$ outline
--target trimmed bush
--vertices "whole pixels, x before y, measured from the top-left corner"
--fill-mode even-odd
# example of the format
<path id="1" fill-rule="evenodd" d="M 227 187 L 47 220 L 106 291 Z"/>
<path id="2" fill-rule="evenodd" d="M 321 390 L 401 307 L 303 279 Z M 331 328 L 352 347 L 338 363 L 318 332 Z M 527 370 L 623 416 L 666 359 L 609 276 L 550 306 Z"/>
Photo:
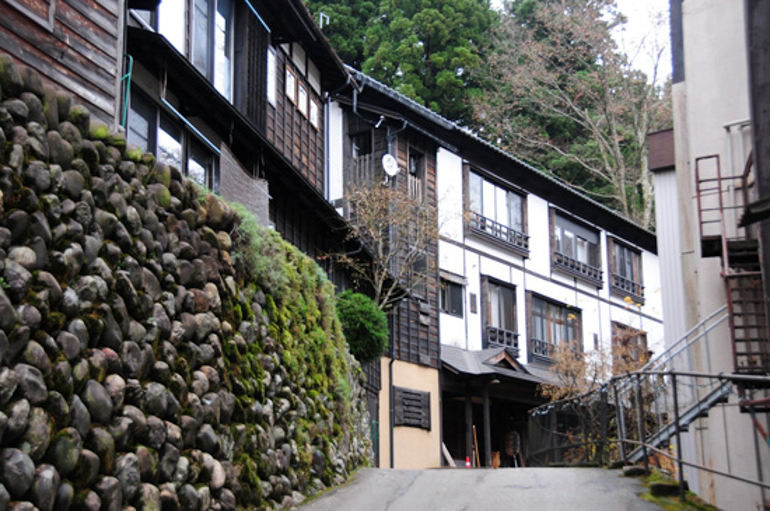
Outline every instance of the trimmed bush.
<path id="1" fill-rule="evenodd" d="M 338 315 L 343 327 L 343 332 L 351 352 L 362 365 L 377 360 L 388 349 L 388 339 L 389 335 L 387 317 L 384 311 L 379 308 L 374 301 L 365 295 L 348 290 L 338 295 L 336 307 Z"/>

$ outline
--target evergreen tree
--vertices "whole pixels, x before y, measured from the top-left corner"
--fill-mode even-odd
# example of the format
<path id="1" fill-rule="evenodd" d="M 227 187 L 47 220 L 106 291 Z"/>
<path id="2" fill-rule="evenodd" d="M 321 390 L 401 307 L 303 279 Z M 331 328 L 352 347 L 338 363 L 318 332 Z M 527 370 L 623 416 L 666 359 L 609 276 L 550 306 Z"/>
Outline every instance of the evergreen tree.
<path id="1" fill-rule="evenodd" d="M 379 13 L 370 23 L 366 32 L 363 71 L 407 96 L 452 120 L 467 120 L 469 95 L 478 90 L 472 79 L 473 72 L 482 65 L 484 52 L 488 45 L 488 34 L 496 19 L 496 13 L 490 9 L 489 0 L 385 0 L 380 3 Z"/>
<path id="2" fill-rule="evenodd" d="M 322 29 L 329 39 L 331 44 L 343 61 L 357 69 L 361 69 L 364 59 L 364 43 L 366 39 L 366 31 L 370 21 L 377 15 L 379 7 L 378 2 L 370 0 L 306 0 L 307 6 L 320 26 L 321 14 L 325 15 Z"/>

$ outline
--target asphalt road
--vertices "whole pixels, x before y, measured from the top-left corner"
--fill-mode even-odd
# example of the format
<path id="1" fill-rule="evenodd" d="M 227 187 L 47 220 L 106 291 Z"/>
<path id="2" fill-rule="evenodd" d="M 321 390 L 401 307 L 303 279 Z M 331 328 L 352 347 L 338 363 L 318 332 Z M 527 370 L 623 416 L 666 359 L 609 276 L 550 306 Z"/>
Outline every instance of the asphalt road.
<path id="1" fill-rule="evenodd" d="M 464 510 L 522 510 L 545 511 L 553 510 L 576 511 L 632 510 L 636 511 L 659 510 L 658 506 L 642 500 L 638 495 L 645 491 L 639 480 L 622 477 L 619 471 L 594 468 L 508 468 L 504 469 L 454 469 L 408 470 L 362 469 L 348 485 L 331 491 L 300 507 L 301 511 L 336 511 L 359 510 L 363 511 Z"/>

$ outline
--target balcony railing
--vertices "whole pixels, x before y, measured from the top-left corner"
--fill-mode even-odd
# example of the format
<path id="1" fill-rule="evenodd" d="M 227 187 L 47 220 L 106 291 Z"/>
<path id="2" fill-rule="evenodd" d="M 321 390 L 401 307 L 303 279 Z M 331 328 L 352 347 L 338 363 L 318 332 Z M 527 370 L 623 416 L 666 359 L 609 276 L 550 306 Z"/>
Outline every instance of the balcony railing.
<path id="1" fill-rule="evenodd" d="M 545 359 L 551 361 L 554 349 L 553 345 L 546 341 L 539 340 L 535 339 L 530 339 L 531 354 L 536 358 Z"/>
<path id="2" fill-rule="evenodd" d="M 601 287 L 603 280 L 603 274 L 602 270 L 598 268 L 558 252 L 553 252 L 553 262 L 554 266 L 566 272 L 595 284 Z"/>
<path id="3" fill-rule="evenodd" d="M 485 330 L 486 334 L 487 347 L 491 347 L 500 346 L 512 349 L 515 353 L 515 356 L 518 356 L 518 333 L 504 329 L 488 325 Z"/>
<path id="4" fill-rule="evenodd" d="M 499 242 L 508 247 L 513 249 L 526 256 L 529 252 L 529 236 L 516 230 L 483 216 L 474 211 L 470 212 L 469 226 L 472 232 L 479 234 L 492 240 Z"/>
<path id="5" fill-rule="evenodd" d="M 612 272 L 611 284 L 612 290 L 622 295 L 627 296 L 632 299 L 636 303 L 644 303 L 644 286 L 639 283 L 618 274 Z"/>

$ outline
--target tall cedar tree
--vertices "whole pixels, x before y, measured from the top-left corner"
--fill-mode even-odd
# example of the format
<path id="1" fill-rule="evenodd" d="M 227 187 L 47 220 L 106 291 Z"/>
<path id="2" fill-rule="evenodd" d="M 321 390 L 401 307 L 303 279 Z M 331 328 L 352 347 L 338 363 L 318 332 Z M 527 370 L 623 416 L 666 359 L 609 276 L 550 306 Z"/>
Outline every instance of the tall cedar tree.
<path id="1" fill-rule="evenodd" d="M 494 30 L 493 41 L 495 48 L 479 77 L 484 82 L 487 94 L 474 100 L 474 116 L 476 124 L 506 149 L 534 163 L 566 181 L 577 189 L 603 202 L 644 227 L 652 227 L 654 215 L 653 205 L 654 191 L 649 165 L 646 138 L 649 133 L 671 125 L 671 116 L 666 89 L 655 86 L 657 76 L 650 81 L 644 73 L 632 69 L 625 55 L 620 53 L 610 31 L 623 20 L 616 10 L 614 0 L 515 0 L 506 5 L 501 22 Z"/>
<path id="2" fill-rule="evenodd" d="M 489 0 L 383 0 L 380 4 L 358 0 L 306 0 L 311 11 L 317 18 L 321 11 L 329 16 L 329 23 L 323 29 L 343 60 L 408 97 L 450 119 L 462 122 L 470 119 L 469 95 L 481 93 L 473 80 L 476 71 L 483 63 L 485 51 L 488 47 L 490 30 L 495 25 L 498 15 L 490 7 Z"/>
<path id="3" fill-rule="evenodd" d="M 366 31 L 369 24 L 377 15 L 379 10 L 379 2 L 363 0 L 306 0 L 307 6 L 329 39 L 332 46 L 345 63 L 357 69 L 361 69 L 365 59 L 364 50 L 364 43 L 366 39 Z M 322 15 L 326 15 L 322 24 L 321 22 Z"/>

